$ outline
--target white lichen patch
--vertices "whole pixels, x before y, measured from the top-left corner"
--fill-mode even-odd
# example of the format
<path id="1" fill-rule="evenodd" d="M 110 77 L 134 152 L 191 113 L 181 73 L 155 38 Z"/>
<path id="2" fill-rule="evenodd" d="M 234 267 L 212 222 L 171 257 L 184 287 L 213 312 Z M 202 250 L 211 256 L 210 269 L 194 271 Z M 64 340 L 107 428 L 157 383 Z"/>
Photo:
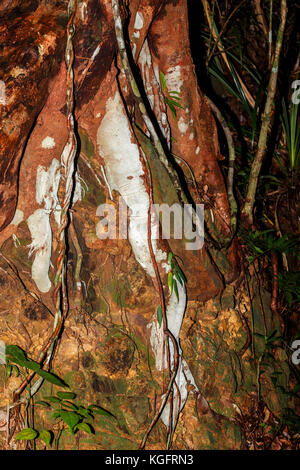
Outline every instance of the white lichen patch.
<path id="1" fill-rule="evenodd" d="M 36 186 L 36 200 L 39 205 L 44 204 L 44 208 L 49 211 L 53 208 L 55 208 L 58 202 L 57 194 L 60 180 L 60 164 L 57 159 L 53 159 L 50 166 L 47 171 L 43 166 L 39 165 L 37 169 Z"/>
<path id="2" fill-rule="evenodd" d="M 181 89 L 183 85 L 183 81 L 181 75 L 181 68 L 180 65 L 169 68 L 165 76 L 167 87 L 169 91 L 175 91 L 179 93 L 181 92 Z"/>
<path id="3" fill-rule="evenodd" d="M 135 19 L 134 28 L 136 30 L 141 30 L 144 24 L 144 18 L 142 12 L 137 12 L 136 15 Z"/>
<path id="4" fill-rule="evenodd" d="M 190 133 L 189 138 L 189 139 L 191 142 L 194 138 L 194 133 Z"/>
<path id="5" fill-rule="evenodd" d="M 49 213 L 43 209 L 38 209 L 26 220 L 31 234 L 32 242 L 30 246 L 29 257 L 35 252 L 35 256 L 33 261 L 31 270 L 32 278 L 40 292 L 47 293 L 51 287 L 51 282 L 48 275 L 51 258 L 52 234 L 49 217 Z"/>
<path id="6" fill-rule="evenodd" d="M 136 52 L 136 48 L 137 48 L 135 43 L 134 43 L 132 48 L 132 52 L 133 58 L 135 58 Z"/>
<path id="7" fill-rule="evenodd" d="M 16 209 L 15 214 L 12 221 L 11 220 L 11 225 L 15 225 L 16 226 L 20 224 L 24 219 L 24 214 L 22 210 Z"/>
<path id="8" fill-rule="evenodd" d="M 159 68 L 157 64 L 154 64 L 153 67 L 155 77 L 158 84 L 160 84 L 160 73 Z"/>
<path id="9" fill-rule="evenodd" d="M 41 292 L 48 292 L 52 286 L 48 274 L 51 262 L 52 234 L 50 219 L 51 212 L 53 212 L 56 223 L 59 227 L 61 219 L 61 207 L 58 198 L 58 192 L 61 175 L 61 164 L 55 157 L 47 170 L 43 165 L 38 165 L 36 179 L 36 201 L 42 208 L 37 209 L 32 215 L 28 217 L 27 222 L 31 235 L 32 240 L 30 246 L 29 256 L 35 254 L 31 270 L 32 278 Z M 74 204 L 82 198 L 83 189 L 82 185 L 83 181 L 76 173 L 76 181 L 72 203 Z M 63 151 L 62 157 L 63 163 L 67 163 L 71 148 L 68 141 Z"/>
<path id="10" fill-rule="evenodd" d="M 189 124 L 185 122 L 183 117 L 181 116 L 179 120 L 178 121 L 178 128 L 181 134 L 182 135 L 183 135 L 187 132 L 189 125 Z"/>
<path id="11" fill-rule="evenodd" d="M 81 2 L 80 2 L 78 7 L 79 9 L 80 17 L 82 21 L 86 21 L 85 20 L 87 16 L 87 5 L 85 1 Z"/>
<path id="12" fill-rule="evenodd" d="M 55 141 L 53 137 L 48 136 L 44 138 L 41 145 L 43 149 L 51 149 L 55 147 Z"/>
<path id="13" fill-rule="evenodd" d="M 50 214 L 53 209 L 57 224 L 60 220 L 60 208 L 57 195 L 60 179 L 60 164 L 57 159 L 53 159 L 48 169 L 40 165 L 37 169 L 36 184 L 36 202 L 44 208 L 38 209 L 26 220 L 31 234 L 32 242 L 29 246 L 30 247 L 29 256 L 35 254 L 31 270 L 32 278 L 40 291 L 44 293 L 49 291 L 51 287 L 51 282 L 48 275 L 51 260 L 52 232 L 50 222 Z"/>
<path id="14" fill-rule="evenodd" d="M 145 66 L 148 66 L 149 69 L 152 65 L 152 62 L 151 55 L 147 39 L 146 39 L 140 52 L 139 60 L 139 64 L 141 67 L 142 76 L 144 76 L 145 72 Z"/>
<path id="15" fill-rule="evenodd" d="M 153 353 L 154 351 L 155 366 L 158 371 L 161 371 L 167 368 L 167 363 L 166 356 L 164 353 L 164 339 L 163 328 L 159 327 L 158 323 L 156 319 L 147 325 L 147 327 L 150 331 L 150 342 Z"/>
<path id="16" fill-rule="evenodd" d="M 87 187 L 86 183 L 84 181 L 79 175 L 80 174 L 76 173 L 75 180 L 75 185 L 72 202 L 73 206 L 76 202 L 81 201 L 82 201 L 82 197 L 85 193 L 84 184 L 86 188 Z"/>
<path id="17" fill-rule="evenodd" d="M 191 384 L 197 389 L 195 382 L 186 362 L 183 358 L 182 352 L 179 341 L 179 337 L 184 315 L 186 304 L 186 294 L 185 287 L 178 282 L 177 283 L 179 299 L 178 301 L 174 291 L 173 291 L 167 306 L 167 317 L 168 327 L 176 340 L 178 345 L 179 355 L 179 363 L 175 381 L 178 386 L 173 388 L 173 394 L 174 398 L 173 402 L 174 406 L 174 416 L 183 409 L 188 396 L 188 385 Z M 168 427 L 169 421 L 169 407 L 166 406 L 162 414 L 161 418 L 164 424 Z M 173 345 L 171 341 L 169 341 L 170 355 L 171 364 L 174 364 L 175 357 Z M 178 388 L 180 393 L 180 398 L 178 395 Z"/>
<path id="18" fill-rule="evenodd" d="M 72 150 L 72 141 L 68 140 L 65 145 L 61 155 L 61 161 L 65 168 L 66 167 L 68 166 L 68 161 L 70 154 Z"/>
<path id="19" fill-rule="evenodd" d="M 139 59 L 139 65 L 141 70 L 141 74 L 143 79 L 144 84 L 146 93 L 151 107 L 153 110 L 154 104 L 154 98 L 153 85 L 150 80 L 149 77 L 150 70 L 152 66 L 151 52 L 150 51 L 147 39 L 146 39 L 140 52 Z"/>
<path id="20" fill-rule="evenodd" d="M 167 253 L 158 248 L 155 248 L 157 242 L 158 241 L 154 240 L 152 242 L 155 252 L 157 262 L 159 262 L 163 261 L 167 259 Z"/>
<path id="21" fill-rule="evenodd" d="M 167 118 L 167 116 L 165 112 L 162 112 L 161 115 L 161 120 L 163 125 L 166 125 L 168 123 Z"/>
<path id="22" fill-rule="evenodd" d="M 183 315 L 185 310 L 186 302 L 186 296 L 185 287 L 178 282 L 177 283 L 179 299 L 178 301 L 175 293 L 174 289 L 168 303 L 167 308 L 167 317 L 169 329 L 176 339 L 179 339 L 179 335 L 183 319 Z"/>
<path id="23" fill-rule="evenodd" d="M 197 145 L 196 152 L 195 151 L 196 155 L 198 155 L 200 150 L 200 147 L 198 146 Z"/>
<path id="24" fill-rule="evenodd" d="M 138 146 L 134 143 L 128 120 L 118 91 L 115 96 L 107 100 L 105 113 L 97 133 L 97 149 L 105 164 L 105 173 L 109 189 L 118 191 L 129 209 L 129 240 L 135 257 L 140 266 L 154 279 L 155 274 L 148 243 L 148 214 L 150 203 L 144 180 L 144 173 Z M 176 380 L 177 387 L 173 386 L 174 408 L 174 417 L 184 407 L 188 394 L 188 385 L 191 381 L 187 380 L 186 373 L 187 367 L 182 358 L 182 353 L 179 343 L 179 337 L 186 305 L 186 294 L 185 287 L 177 283 L 179 297 L 179 301 L 174 291 L 169 299 L 166 312 L 168 327 L 178 343 L 179 353 L 179 365 Z M 148 325 L 150 341 L 154 356 L 157 370 L 167 369 L 167 358 L 164 343 L 165 339 L 162 325 L 159 326 L 155 313 L 151 321 Z M 159 248 L 156 238 L 159 229 L 157 217 L 151 216 L 151 224 L 152 244 L 156 261 L 163 264 L 163 268 L 169 273 L 170 267 L 167 262 L 167 252 Z M 174 366 L 175 357 L 173 343 L 169 340 L 171 365 Z M 169 421 L 169 414 L 166 406 L 161 418 L 167 427 Z M 178 388 L 180 392 L 180 401 L 178 394 Z"/>
<path id="25" fill-rule="evenodd" d="M 114 98 L 110 98 L 106 104 L 106 113 L 99 127 L 97 135 L 97 143 L 99 153 L 105 162 L 105 167 L 106 175 L 110 188 L 119 192 L 130 210 L 129 235 L 129 239 L 136 259 L 151 277 L 154 277 L 154 271 L 151 260 L 148 244 L 148 223 L 149 197 L 142 178 L 144 174 L 137 145 L 133 143 L 127 117 L 124 111 L 119 93 L 117 92 Z M 130 175 L 130 179 L 126 178 Z"/>

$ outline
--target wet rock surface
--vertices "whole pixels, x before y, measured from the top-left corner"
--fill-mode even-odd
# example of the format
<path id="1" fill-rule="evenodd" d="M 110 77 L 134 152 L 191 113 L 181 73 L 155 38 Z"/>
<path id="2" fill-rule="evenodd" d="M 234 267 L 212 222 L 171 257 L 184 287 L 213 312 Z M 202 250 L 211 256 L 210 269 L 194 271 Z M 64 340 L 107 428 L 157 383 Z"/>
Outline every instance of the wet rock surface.
<path id="1" fill-rule="evenodd" d="M 66 382 L 77 396 L 75 403 L 99 405 L 113 416 L 98 416 L 93 423 L 95 435 L 72 435 L 66 430 L 61 431 L 52 416 L 53 411 L 39 406 L 35 424 L 38 429 L 52 429 L 55 434 L 61 432 L 57 449 L 137 449 L 155 412 L 169 373 L 157 370 L 155 352 L 150 344 L 148 324 L 157 320 L 157 308 L 160 302 L 157 285 L 137 260 L 129 240 L 101 240 L 96 233 L 98 222 L 97 207 L 104 202 L 118 207 L 119 193 L 107 184 L 104 158 L 99 151 L 98 130 L 107 110 L 107 102 L 117 93 L 120 70 L 115 64 L 116 44 L 109 0 L 80 2 L 76 18 L 75 53 L 75 114 L 79 145 L 76 167 L 79 180 L 71 218 L 77 235 L 68 242 L 67 284 L 70 305 L 53 363 L 53 371 Z M 0 107 L 0 245 L 4 257 L 0 254 L 0 339 L 7 344 L 17 344 L 36 361 L 53 330 L 53 296 L 57 257 L 57 204 L 61 194 L 54 191 L 58 175 L 53 169 L 60 158 L 67 139 L 66 104 L 66 72 L 64 58 L 67 1 L 46 2 L 10 0 L 0 6 L 1 79 L 6 85 L 6 104 Z M 245 411 L 257 390 L 257 370 L 254 362 L 262 351 L 262 346 L 256 338 L 253 352 L 248 348 L 243 357 L 239 355 L 247 339 L 247 332 L 236 308 L 234 288 L 230 285 L 224 290 L 224 277 L 233 282 L 239 274 L 238 261 L 233 252 L 229 262 L 220 256 L 219 264 L 213 260 L 206 247 L 198 252 L 185 252 L 180 241 L 174 240 L 168 248 L 184 260 L 182 265 L 187 278 L 188 301 L 180 338 L 180 345 L 203 399 L 190 389 L 174 438 L 173 449 L 240 449 L 243 441 L 241 429 L 235 419 L 237 413 Z M 199 184 L 211 183 L 217 166 L 218 153 L 215 124 L 201 100 L 193 104 L 190 95 L 185 97 L 195 119 L 189 131 L 196 134 L 188 142 L 187 160 L 194 168 Z M 44 245 L 32 251 L 33 239 L 29 222 L 31 216 L 41 210 L 47 215 L 50 228 L 46 235 L 51 241 L 51 252 L 46 274 L 51 287 L 43 293 L 32 276 L 34 259 L 43 253 Z M 286 397 L 275 387 L 269 376 L 280 370 L 282 387 L 288 382 L 287 356 L 282 350 L 265 371 L 261 381 L 261 393 L 270 410 L 277 416 L 286 404 Z M 5 377 L 5 366 L 0 365 L 0 380 L 4 387 L 0 394 L 0 408 L 4 410 L 24 376 Z M 249 325 L 253 314 L 255 332 L 264 334 L 260 304 L 252 304 L 243 291 L 243 311 Z M 174 192 L 165 188 L 166 176 L 157 162 L 153 167 L 155 194 L 172 202 Z M 220 211 L 228 212 L 224 182 L 218 169 L 214 189 L 220 196 L 217 209 L 217 229 L 222 230 Z M 132 16 L 141 7 L 145 25 L 150 24 L 159 1 L 132 2 Z M 165 448 L 166 428 L 160 421 L 150 436 L 147 449 Z M 168 63 L 171 45 L 162 46 L 153 26 L 152 50 L 159 46 L 165 51 L 155 58 L 163 70 L 176 63 Z M 177 150 L 180 154 L 187 141 L 169 115 Z M 190 56 L 185 70 L 186 90 L 190 90 L 196 79 Z M 36 401 L 57 392 L 57 387 L 46 382 L 36 395 Z M 80 273 L 81 297 L 77 299 L 76 269 L 79 253 L 77 244 L 81 251 L 83 261 Z M 268 328 L 272 326 L 268 294 L 263 300 Z M 9 445 L 0 427 L 0 448 L 12 448 L 17 445 L 13 439 Z M 38 174 L 42 175 L 47 192 L 41 197 Z M 195 161 L 197 135 L 201 141 L 201 152 Z M 142 31 L 135 47 L 141 48 Z M 165 20 L 163 11 L 157 25 Z M 175 7 L 178 2 L 168 2 L 169 6 Z M 201 116 L 197 122 L 195 117 L 201 110 Z M 135 31 L 131 19 L 130 30 Z"/>

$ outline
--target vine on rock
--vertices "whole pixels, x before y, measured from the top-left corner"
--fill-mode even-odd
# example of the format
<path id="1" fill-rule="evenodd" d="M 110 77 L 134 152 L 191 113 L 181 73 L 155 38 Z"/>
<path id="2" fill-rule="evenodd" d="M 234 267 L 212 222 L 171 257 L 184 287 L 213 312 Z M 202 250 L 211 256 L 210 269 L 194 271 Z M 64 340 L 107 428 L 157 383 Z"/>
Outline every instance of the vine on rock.
<path id="1" fill-rule="evenodd" d="M 67 264 L 66 253 L 66 246 L 69 218 L 69 213 L 72 202 L 72 198 L 74 186 L 75 168 L 75 160 L 77 152 L 77 139 L 75 131 L 74 108 L 74 76 L 73 72 L 74 52 L 72 40 L 75 33 L 75 29 L 74 20 L 76 12 L 76 0 L 70 0 L 68 6 L 67 40 L 65 54 L 67 90 L 66 98 L 67 124 L 69 133 L 67 141 L 61 155 L 61 166 L 63 174 L 62 180 L 64 185 L 62 192 L 65 194 L 61 203 L 60 220 L 60 224 L 57 236 L 58 240 L 58 254 L 56 266 L 56 273 L 54 283 L 54 291 L 53 298 L 55 309 L 53 331 L 46 344 L 39 355 L 38 362 L 43 367 L 49 367 L 65 319 L 68 313 L 68 304 L 66 282 L 66 269 Z M 39 389 L 43 382 L 43 377 L 40 377 L 30 388 L 28 395 L 20 398 L 22 393 L 31 382 L 36 373 L 34 370 L 27 377 L 19 387 L 14 391 L 13 398 L 13 403 L 9 408 L 16 408 L 16 414 L 19 412 L 20 404 L 31 398 Z"/>

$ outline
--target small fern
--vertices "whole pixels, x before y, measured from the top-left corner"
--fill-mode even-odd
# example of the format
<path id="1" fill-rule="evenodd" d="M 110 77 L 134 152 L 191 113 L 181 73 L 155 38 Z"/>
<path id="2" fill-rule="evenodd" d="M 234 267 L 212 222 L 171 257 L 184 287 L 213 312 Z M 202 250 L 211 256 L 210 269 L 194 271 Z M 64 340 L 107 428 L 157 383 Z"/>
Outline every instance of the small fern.
<path id="1" fill-rule="evenodd" d="M 296 255 L 298 240 L 295 238 L 290 238 L 286 235 L 278 238 L 273 230 L 266 230 L 262 231 L 248 232 L 241 235 L 246 243 L 248 249 L 252 252 L 253 256 L 249 256 L 249 261 L 250 263 L 259 256 L 266 255 L 272 252 L 284 253 L 294 255 Z"/>
<path id="2" fill-rule="evenodd" d="M 290 307 L 300 302 L 300 272 L 278 272 L 278 280 L 279 288 L 286 300 L 289 306 Z"/>
<path id="3" fill-rule="evenodd" d="M 171 112 L 174 119 L 176 119 L 177 115 L 176 108 L 180 108 L 183 109 L 183 107 L 180 103 L 181 99 L 180 94 L 178 91 L 170 91 L 170 93 L 167 89 L 166 79 L 164 74 L 160 70 L 160 77 L 162 88 L 164 95 L 164 101 L 165 103 L 169 108 Z"/>

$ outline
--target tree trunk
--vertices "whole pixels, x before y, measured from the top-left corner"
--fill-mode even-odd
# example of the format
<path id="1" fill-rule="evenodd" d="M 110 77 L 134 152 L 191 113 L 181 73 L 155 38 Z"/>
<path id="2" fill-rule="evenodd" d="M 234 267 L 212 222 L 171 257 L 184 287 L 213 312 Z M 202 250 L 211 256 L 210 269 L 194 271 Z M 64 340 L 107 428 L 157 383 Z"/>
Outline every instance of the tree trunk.
<path id="1" fill-rule="evenodd" d="M 18 345 L 31 358 L 63 379 L 77 396 L 75 402 L 85 406 L 96 404 L 112 414 L 98 416 L 91 422 L 96 434 L 70 433 L 66 426 L 51 417 L 56 405 L 44 408 L 36 402 L 61 390 L 47 380 L 34 391 L 38 374 L 23 382 L 31 373 L 21 366 L 18 378 L 15 370 L 7 379 L 7 367 L 1 367 L 2 391 L 0 397 L 0 448 L 43 448 L 43 441 L 17 441 L 14 436 L 27 424 L 39 431 L 49 429 L 55 434 L 55 446 L 60 449 L 162 449 L 237 449 L 244 446 L 239 421 L 256 399 L 257 387 L 256 360 L 262 355 L 262 344 L 253 333 L 266 334 L 272 327 L 268 293 L 260 291 L 255 279 L 240 283 L 242 255 L 236 238 L 231 243 L 230 212 L 225 182 L 218 163 L 220 155 L 216 125 L 208 104 L 198 85 L 190 49 L 187 0 L 134 0 L 130 1 L 90 0 L 78 2 L 74 18 L 75 34 L 71 34 L 67 1 L 3 1 L 0 8 L 2 56 L 1 79 L 5 85 L 6 103 L 1 105 L 0 168 L 1 233 L 0 272 L 1 299 L 0 322 L 1 340 L 7 345 Z M 206 242 L 201 249 L 187 250 L 187 239 L 153 239 L 161 229 L 158 218 L 150 218 L 153 203 L 170 205 L 183 203 L 204 204 Z M 282 380 L 287 381 L 286 357 L 281 355 L 260 382 L 260 392 L 271 411 L 278 415 L 285 399 L 275 391 L 269 376 L 276 370 L 283 371 Z M 110 238 L 105 238 L 105 223 L 113 227 L 114 212 L 102 213 L 103 204 L 109 205 L 128 225 L 128 236 Z M 67 56 L 74 49 L 74 110 L 70 109 L 66 91 L 72 95 L 72 67 L 63 59 L 68 38 Z M 77 148 L 73 173 L 70 147 L 76 141 Z M 34 389 L 29 407 L 25 407 L 29 383 Z M 168 100 L 174 91 L 180 105 L 172 108 Z M 69 183 L 72 195 L 69 209 L 66 204 Z M 133 87 L 130 73 L 134 78 L 140 92 Z M 124 34 L 125 52 L 119 48 Z M 127 55 L 129 71 L 123 64 Z M 173 276 L 174 282 L 171 294 L 169 286 Z M 125 220 L 124 207 L 129 209 Z M 68 224 L 63 227 L 64 214 Z"/>

